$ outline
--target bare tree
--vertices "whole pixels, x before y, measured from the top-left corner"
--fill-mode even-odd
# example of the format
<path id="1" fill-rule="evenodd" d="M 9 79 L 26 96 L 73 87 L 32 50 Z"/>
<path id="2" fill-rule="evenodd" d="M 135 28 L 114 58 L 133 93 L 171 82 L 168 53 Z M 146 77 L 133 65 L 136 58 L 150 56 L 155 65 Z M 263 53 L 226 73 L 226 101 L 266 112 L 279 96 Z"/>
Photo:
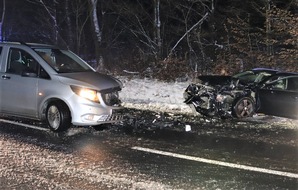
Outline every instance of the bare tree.
<path id="1" fill-rule="evenodd" d="M 161 56 L 162 43 L 161 34 L 161 26 L 160 9 L 160 0 L 154 0 L 154 29 L 155 27 L 154 34 L 155 43 L 157 46 L 157 50 L 156 59 L 159 59 Z"/>
<path id="2" fill-rule="evenodd" d="M 191 65 L 192 71 L 212 72 L 217 64 L 225 66 L 233 65 L 238 57 L 245 66 L 265 62 L 272 63 L 280 58 L 274 65 L 278 66 L 283 65 L 287 62 L 295 65 L 297 42 L 290 39 L 297 39 L 297 29 L 294 27 L 297 21 L 297 0 L 291 0 L 284 1 L 278 0 L 253 0 L 249 1 L 235 0 L 224 1 L 218 0 L 190 0 L 184 1 L 176 0 L 166 1 L 156 0 L 144 1 L 140 0 L 130 1 L 74 0 L 36 0 L 14 1 L 1 0 L 0 5 L 0 40 L 22 40 L 26 41 L 51 42 L 61 45 L 65 41 L 68 47 L 89 59 L 96 60 L 96 65 L 94 66 L 97 70 L 110 69 L 114 66 L 126 67 L 130 66 L 135 70 L 145 70 L 149 67 L 154 69 L 152 66 L 158 69 L 165 63 L 172 66 Z M 276 12 L 280 9 L 286 10 L 295 15 L 289 17 L 289 13 Z M 174 58 L 162 61 L 166 57 Z"/>
<path id="3" fill-rule="evenodd" d="M 65 0 L 65 10 L 66 16 L 67 32 L 67 41 L 68 47 L 69 47 L 73 48 L 74 46 L 74 42 L 73 35 L 74 37 L 72 30 L 73 32 L 72 27 L 73 29 L 70 16 L 70 2 L 69 0 Z"/>
<path id="4" fill-rule="evenodd" d="M 0 22 L 0 41 L 2 42 L 4 40 L 3 29 L 3 24 L 5 19 L 6 7 L 6 0 L 3 0 L 2 14 Z"/>
<path id="5" fill-rule="evenodd" d="M 195 28 L 199 26 L 198 25 L 202 24 L 203 21 L 206 20 L 209 14 L 208 13 L 204 13 L 206 14 L 196 23 L 182 35 L 182 36 L 176 43 L 170 51 L 169 55 L 168 56 L 168 57 L 172 56 L 173 52 L 175 49 L 184 38 Z"/>
<path id="6" fill-rule="evenodd" d="M 83 35 L 86 30 L 86 26 L 87 22 L 90 18 L 91 12 L 90 10 L 86 10 L 86 6 L 87 8 L 89 3 L 84 0 L 78 0 L 76 1 L 71 1 L 72 7 L 71 7 L 74 13 L 74 25 L 73 27 L 75 32 L 74 37 L 75 49 L 77 53 L 80 53 L 80 51 L 83 41 Z M 70 31 L 69 31 L 73 36 L 72 30 Z"/>
<path id="7" fill-rule="evenodd" d="M 265 21 L 266 27 L 266 41 L 267 51 L 268 55 L 273 55 L 273 50 L 271 42 L 271 36 L 270 36 L 272 31 L 271 20 L 271 13 L 270 15 L 271 9 L 271 0 L 266 0 L 266 2 L 264 3 L 266 3 L 265 7 L 266 11 L 265 15 L 266 17 L 266 23 Z"/>
<path id="8" fill-rule="evenodd" d="M 210 17 L 213 17 L 214 7 L 214 1 L 196 0 L 192 0 L 185 2 L 180 2 L 179 4 L 175 4 L 177 11 L 181 12 L 182 17 L 176 19 L 181 22 L 182 25 L 184 25 L 184 32 L 174 45 L 171 48 L 168 55 L 168 58 L 173 56 L 177 52 L 175 48 L 186 46 L 182 44 L 186 44 L 188 48 L 188 52 L 185 52 L 184 58 L 187 59 L 191 69 L 196 73 L 198 72 L 199 68 L 204 69 L 208 64 L 210 59 L 205 51 L 205 45 L 206 29 L 203 29 L 202 24 L 208 22 L 211 26 Z M 184 50 L 187 51 L 187 49 Z"/>
<path id="9" fill-rule="evenodd" d="M 104 62 L 102 54 L 102 52 L 100 52 L 100 48 L 102 41 L 102 31 L 99 23 L 97 9 L 98 0 L 89 0 L 91 7 L 92 21 L 92 25 L 94 30 L 94 34 L 96 37 L 96 39 L 94 43 L 95 47 L 96 63 L 97 63 L 96 70 L 98 71 L 103 70 L 104 66 Z"/>
<path id="10" fill-rule="evenodd" d="M 52 36 L 53 42 L 57 44 L 58 43 L 59 29 L 57 18 L 57 14 L 56 5 L 59 3 L 55 0 L 50 4 L 45 3 L 45 1 L 43 0 L 26 0 L 31 3 L 37 4 L 43 7 L 47 14 L 50 18 L 50 24 L 49 28 L 51 28 L 52 34 Z"/>

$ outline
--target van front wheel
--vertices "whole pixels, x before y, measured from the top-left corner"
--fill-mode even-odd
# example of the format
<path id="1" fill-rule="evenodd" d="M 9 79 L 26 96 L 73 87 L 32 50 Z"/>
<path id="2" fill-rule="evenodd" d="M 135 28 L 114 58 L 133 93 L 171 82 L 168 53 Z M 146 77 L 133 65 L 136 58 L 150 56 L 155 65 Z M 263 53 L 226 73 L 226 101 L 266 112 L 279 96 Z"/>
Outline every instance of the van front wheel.
<path id="1" fill-rule="evenodd" d="M 67 130 L 70 127 L 71 123 L 70 113 L 68 108 L 64 103 L 60 102 L 54 102 L 49 104 L 46 110 L 46 120 L 48 125 L 51 130 L 55 132 L 59 132 Z"/>

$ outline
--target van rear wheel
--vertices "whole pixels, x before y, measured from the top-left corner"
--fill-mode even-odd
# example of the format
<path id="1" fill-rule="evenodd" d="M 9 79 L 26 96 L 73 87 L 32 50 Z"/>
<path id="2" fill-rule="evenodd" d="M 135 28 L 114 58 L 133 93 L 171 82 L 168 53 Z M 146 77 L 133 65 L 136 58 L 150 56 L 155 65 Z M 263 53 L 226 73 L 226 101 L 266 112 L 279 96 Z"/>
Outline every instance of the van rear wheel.
<path id="1" fill-rule="evenodd" d="M 62 102 L 54 102 L 49 104 L 46 110 L 46 120 L 48 125 L 51 130 L 55 132 L 59 132 L 67 130 L 70 126 L 71 125 L 71 121 L 70 112 L 67 106 Z"/>

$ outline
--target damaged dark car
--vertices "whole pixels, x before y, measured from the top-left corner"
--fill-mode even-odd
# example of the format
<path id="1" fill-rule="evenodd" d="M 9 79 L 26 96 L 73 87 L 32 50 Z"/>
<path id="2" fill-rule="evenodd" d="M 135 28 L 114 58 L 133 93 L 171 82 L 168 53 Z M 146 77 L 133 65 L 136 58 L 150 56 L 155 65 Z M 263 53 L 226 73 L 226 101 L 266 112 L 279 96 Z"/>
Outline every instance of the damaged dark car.
<path id="1" fill-rule="evenodd" d="M 262 81 L 256 86 L 255 93 L 255 101 L 256 103 L 255 112 L 270 115 L 288 118 L 294 119 L 298 119 L 298 73 L 285 73 L 281 72 Z"/>
<path id="2" fill-rule="evenodd" d="M 217 116 L 223 118 L 232 117 L 241 118 L 250 117 L 257 113 L 261 113 L 278 116 L 292 118 L 298 118 L 298 73 L 293 73 L 279 72 L 278 70 L 263 68 L 256 68 L 251 70 L 242 72 L 233 76 L 198 76 L 199 82 L 195 84 L 190 84 L 184 92 L 185 103 L 187 104 L 197 112 L 205 116 L 212 117 Z M 273 85 L 277 84 L 284 83 L 283 88 L 278 89 Z"/>

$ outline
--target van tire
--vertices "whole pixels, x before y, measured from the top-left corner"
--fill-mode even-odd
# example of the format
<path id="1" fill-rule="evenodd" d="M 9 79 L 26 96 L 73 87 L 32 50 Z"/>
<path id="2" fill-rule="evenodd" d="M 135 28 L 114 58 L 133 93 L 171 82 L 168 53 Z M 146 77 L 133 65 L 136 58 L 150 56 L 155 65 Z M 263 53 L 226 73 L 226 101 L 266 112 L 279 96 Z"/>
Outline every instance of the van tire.
<path id="1" fill-rule="evenodd" d="M 46 111 L 46 121 L 50 129 L 55 132 L 59 132 L 67 130 L 71 125 L 71 121 L 70 112 L 67 106 L 62 102 L 56 101 L 57 102 L 53 102 L 48 105 Z"/>

